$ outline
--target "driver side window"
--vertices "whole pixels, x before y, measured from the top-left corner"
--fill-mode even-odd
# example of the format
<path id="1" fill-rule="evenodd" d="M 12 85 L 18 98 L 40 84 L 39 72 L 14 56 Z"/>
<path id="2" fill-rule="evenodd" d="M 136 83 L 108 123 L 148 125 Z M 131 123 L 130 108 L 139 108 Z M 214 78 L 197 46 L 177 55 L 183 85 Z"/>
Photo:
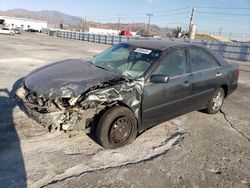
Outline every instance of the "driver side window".
<path id="1" fill-rule="evenodd" d="M 182 50 L 177 50 L 168 55 L 163 61 L 162 64 L 160 64 L 154 72 L 153 74 L 161 74 L 165 75 L 169 77 L 173 77 L 185 74 L 186 73 L 187 65 L 186 60 L 186 56 L 185 49 L 180 49 Z"/>

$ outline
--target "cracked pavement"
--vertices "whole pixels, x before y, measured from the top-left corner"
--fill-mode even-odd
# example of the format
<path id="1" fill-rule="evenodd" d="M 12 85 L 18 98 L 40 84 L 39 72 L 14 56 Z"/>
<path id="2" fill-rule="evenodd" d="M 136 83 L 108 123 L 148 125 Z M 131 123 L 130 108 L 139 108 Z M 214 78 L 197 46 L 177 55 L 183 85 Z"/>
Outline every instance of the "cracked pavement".
<path id="1" fill-rule="evenodd" d="M 40 34 L 26 33 L 22 35 L 10 36 L 0 35 L 0 43 L 4 46 L 0 50 L 0 159 L 0 185 L 4 187 L 144 187 L 250 187 L 250 103 L 250 63 L 239 63 L 241 71 L 238 90 L 227 98 L 220 112 L 214 115 L 210 115 L 197 111 L 182 116 L 161 124 L 143 133 L 130 145 L 114 150 L 105 150 L 99 146 L 85 133 L 78 133 L 70 137 L 64 133 L 58 132 L 50 133 L 40 125 L 25 116 L 8 97 L 12 93 L 8 93 L 11 89 L 14 82 L 32 70 L 42 65 L 60 60 L 74 58 L 88 58 L 103 50 L 109 46 L 92 43 L 52 37 Z"/>
<path id="2" fill-rule="evenodd" d="M 250 142 L 250 138 L 246 136 L 245 135 L 243 132 L 234 126 L 234 123 L 231 123 L 227 116 L 225 112 L 221 109 L 220 111 L 223 115 L 225 120 L 229 123 L 230 126 L 242 136 Z"/>

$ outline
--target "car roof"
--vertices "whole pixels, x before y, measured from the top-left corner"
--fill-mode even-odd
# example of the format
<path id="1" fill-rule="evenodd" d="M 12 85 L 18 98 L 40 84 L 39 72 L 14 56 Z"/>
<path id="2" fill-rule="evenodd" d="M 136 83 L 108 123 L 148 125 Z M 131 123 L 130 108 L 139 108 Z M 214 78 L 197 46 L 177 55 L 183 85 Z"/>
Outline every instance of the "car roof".
<path id="1" fill-rule="evenodd" d="M 190 46 L 190 44 L 184 42 L 180 42 L 169 40 L 153 40 L 149 39 L 151 40 L 131 40 L 127 42 L 124 42 L 127 44 L 144 48 L 156 49 L 157 50 L 164 51 L 171 47 L 182 46 Z"/>

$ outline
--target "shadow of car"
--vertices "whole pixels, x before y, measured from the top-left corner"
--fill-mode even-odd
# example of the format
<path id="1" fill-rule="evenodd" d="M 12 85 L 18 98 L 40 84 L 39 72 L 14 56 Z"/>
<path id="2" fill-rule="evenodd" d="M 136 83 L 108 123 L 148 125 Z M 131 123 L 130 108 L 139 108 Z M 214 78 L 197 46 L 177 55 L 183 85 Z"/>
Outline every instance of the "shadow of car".
<path id="1" fill-rule="evenodd" d="M 28 32 L 40 32 L 37 30 L 32 28 L 30 28 L 24 31 Z"/>

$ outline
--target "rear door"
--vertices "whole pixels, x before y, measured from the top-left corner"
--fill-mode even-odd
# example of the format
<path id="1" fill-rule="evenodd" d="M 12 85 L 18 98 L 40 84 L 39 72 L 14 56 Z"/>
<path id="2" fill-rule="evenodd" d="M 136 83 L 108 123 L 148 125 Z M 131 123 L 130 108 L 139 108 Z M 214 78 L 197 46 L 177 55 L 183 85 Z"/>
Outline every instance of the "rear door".
<path id="1" fill-rule="evenodd" d="M 191 88 L 188 71 L 187 59 L 187 55 L 186 51 L 183 47 L 182 49 L 178 49 L 169 54 L 153 72 L 151 75 L 157 74 L 161 74 L 165 75 L 169 77 L 168 83 L 156 83 L 146 82 L 144 89 L 142 103 L 142 124 L 144 129 L 167 119 L 172 116 L 174 116 L 184 110 L 189 106 L 189 102 L 188 98 L 191 94 Z"/>
<path id="2" fill-rule="evenodd" d="M 191 74 L 191 78 L 190 76 L 192 87 L 192 100 L 194 104 L 197 108 L 201 107 L 205 107 L 208 101 L 217 87 L 219 87 L 223 73 L 222 68 L 217 60 L 206 50 L 202 48 L 197 47 L 193 47 L 188 49 L 189 55 Z"/>

